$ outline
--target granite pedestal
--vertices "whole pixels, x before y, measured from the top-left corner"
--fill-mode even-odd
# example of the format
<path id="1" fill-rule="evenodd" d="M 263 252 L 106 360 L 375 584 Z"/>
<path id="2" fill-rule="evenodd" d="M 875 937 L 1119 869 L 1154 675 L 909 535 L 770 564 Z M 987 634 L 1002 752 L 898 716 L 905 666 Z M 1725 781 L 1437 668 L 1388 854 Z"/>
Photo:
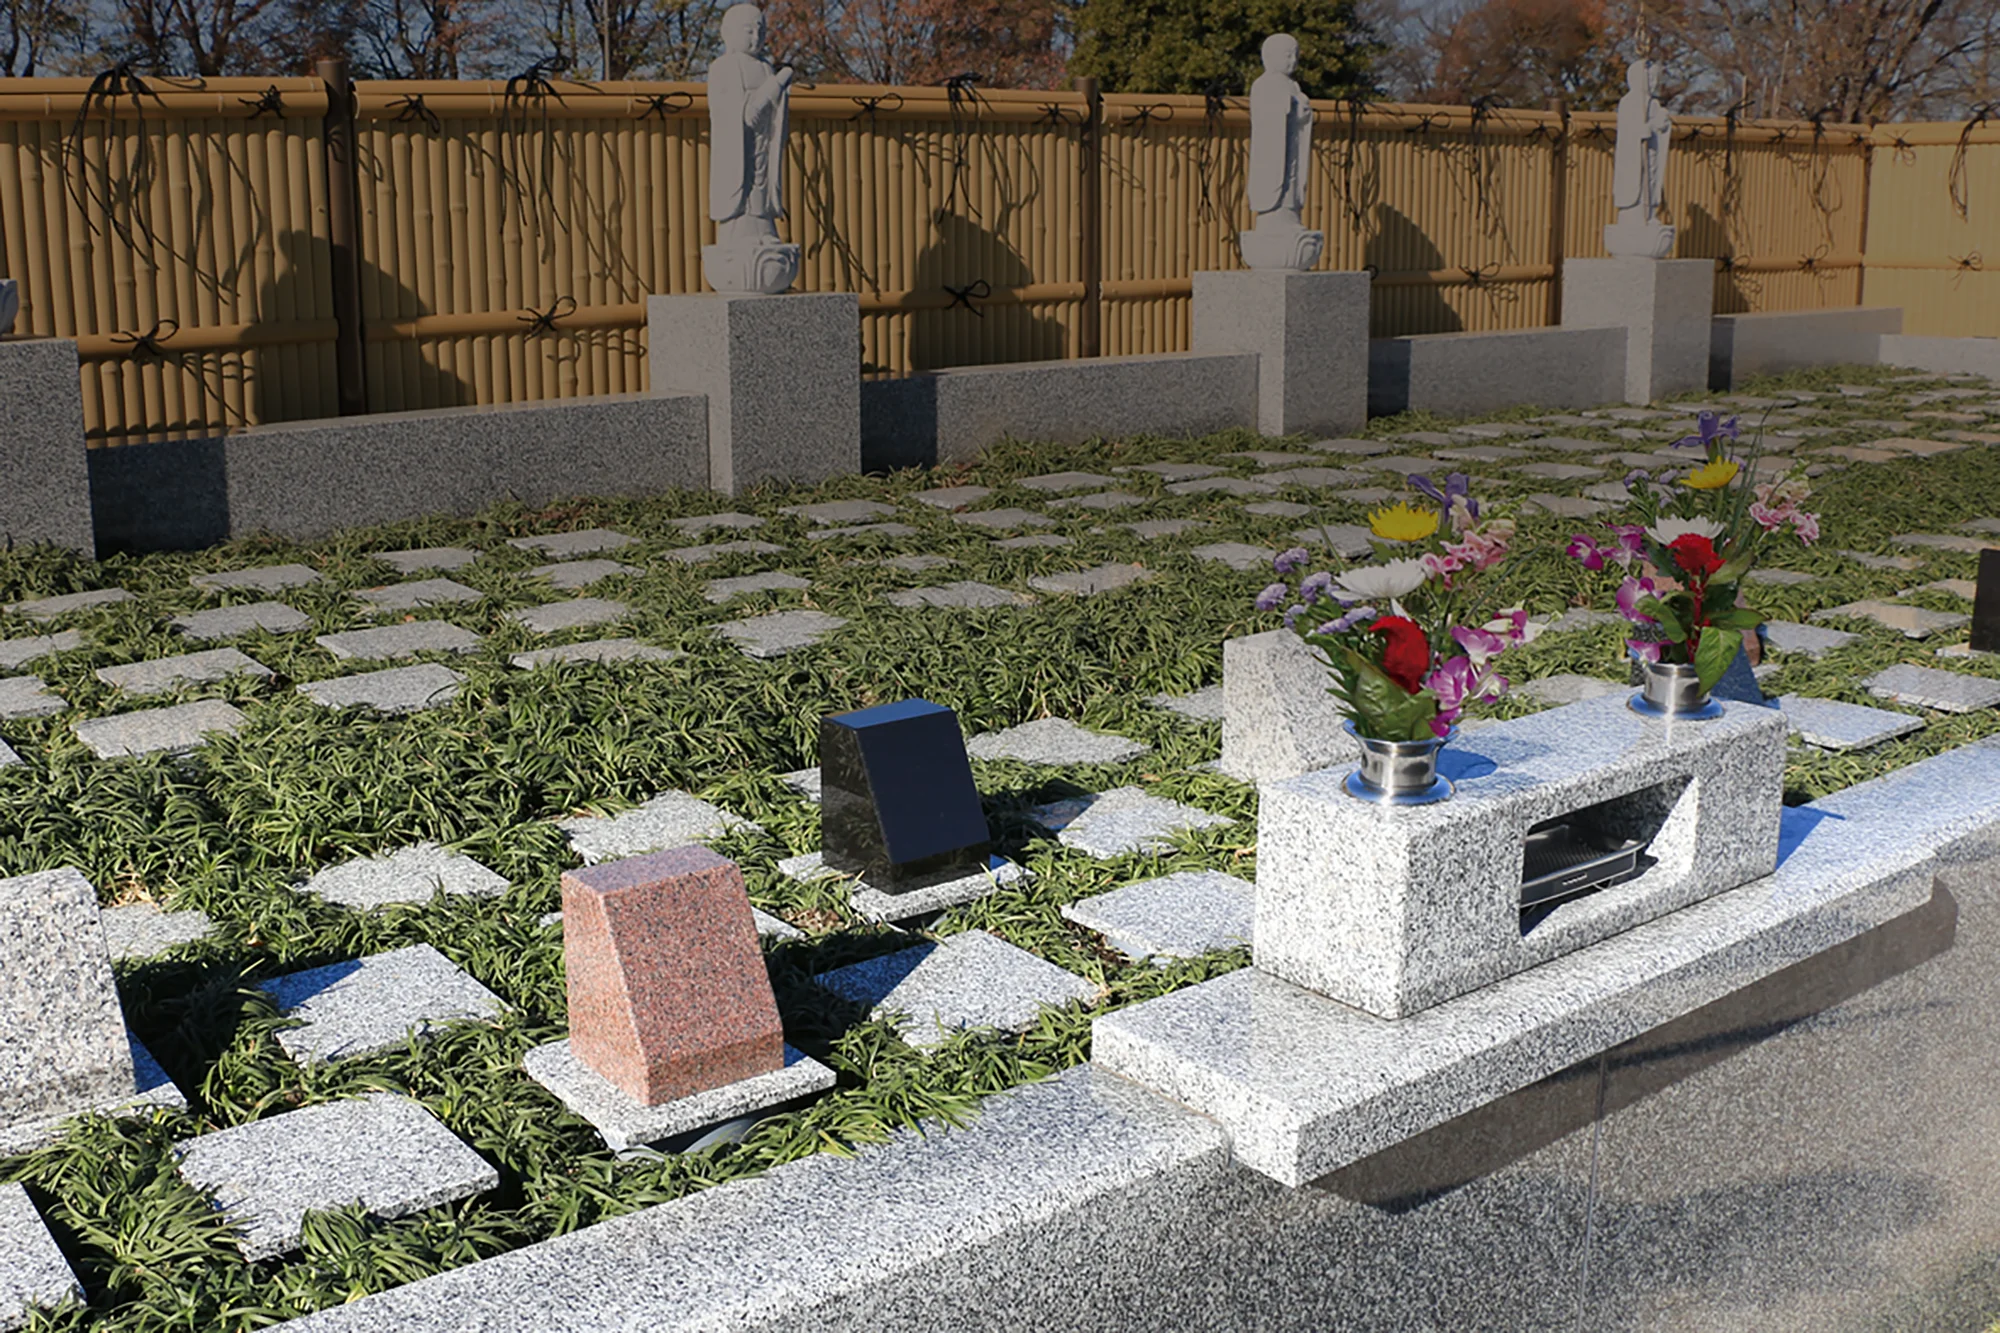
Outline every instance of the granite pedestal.
<path id="1" fill-rule="evenodd" d="M 1360 429 L 1367 419 L 1370 296 L 1371 276 L 1365 272 L 1296 272 L 1280 270 L 1198 271 L 1193 278 L 1193 352 L 1200 353 L 1254 352 L 1258 357 L 1257 430 L 1266 435 L 1337 435 Z"/>
<path id="2" fill-rule="evenodd" d="M 1562 323 L 1564 327 L 1621 327 L 1627 330 L 1624 401 L 1638 405 L 1707 387 L 1713 301 L 1714 265 L 1707 259 L 1571 259 L 1563 262 Z"/>
<path id="3" fill-rule="evenodd" d="M 1290 778 L 1354 757 L 1359 751 L 1342 726 L 1342 714 L 1327 691 L 1328 669 L 1322 656 L 1290 630 L 1274 630 L 1224 641 L 1223 650 L 1224 713 L 1220 771 L 1240 781 L 1255 783 Z"/>
<path id="4" fill-rule="evenodd" d="M 648 300 L 651 383 L 655 394 L 700 393 L 708 400 L 709 486 L 731 496 L 767 479 L 809 484 L 861 471 L 859 319 L 857 296 L 838 293 L 793 293 L 776 296 L 740 294 L 655 295 Z"/>
<path id="5" fill-rule="evenodd" d="M 95 544 L 76 343 L 65 339 L 25 339 L 0 342 L 0 540 L 12 545 L 47 541 L 92 557 Z"/>

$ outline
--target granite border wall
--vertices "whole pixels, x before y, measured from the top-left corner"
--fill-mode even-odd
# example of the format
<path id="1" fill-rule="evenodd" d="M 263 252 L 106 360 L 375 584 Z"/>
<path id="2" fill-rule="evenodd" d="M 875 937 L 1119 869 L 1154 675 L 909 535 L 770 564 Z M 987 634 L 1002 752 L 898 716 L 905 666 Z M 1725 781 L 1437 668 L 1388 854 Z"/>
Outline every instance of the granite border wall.
<path id="1" fill-rule="evenodd" d="M 1875 365 L 1881 362 L 1882 336 L 1901 334 L 1904 312 L 1896 307 L 1851 307 L 1834 309 L 1718 315 L 1712 320 L 1709 359 L 1709 388 L 1732 389 L 1750 376 L 1835 365 Z"/>
<path id="2" fill-rule="evenodd" d="M 1886 333 L 1880 339 L 1880 364 L 1948 374 L 1973 373 L 2000 382 L 2000 337 L 1936 337 Z"/>
<path id="3" fill-rule="evenodd" d="M 1421 335 L 1373 340 L 1369 360 L 1369 412 L 1372 417 L 1419 410 L 1450 416 L 1465 416 L 1522 405 L 1562 408 L 1596 407 L 1625 401 L 1627 331 L 1622 328 L 1554 328 Z"/>

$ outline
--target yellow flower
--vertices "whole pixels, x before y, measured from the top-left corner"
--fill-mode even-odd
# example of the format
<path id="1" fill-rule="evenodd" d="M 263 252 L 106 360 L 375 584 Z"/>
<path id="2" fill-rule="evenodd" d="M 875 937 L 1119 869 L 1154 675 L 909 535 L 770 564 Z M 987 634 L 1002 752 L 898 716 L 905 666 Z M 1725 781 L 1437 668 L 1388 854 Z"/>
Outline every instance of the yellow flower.
<path id="1" fill-rule="evenodd" d="M 1369 516 L 1371 532 L 1377 538 L 1388 541 L 1415 541 L 1430 537 L 1437 531 L 1440 520 L 1438 513 L 1430 509 L 1414 508 L 1406 502 L 1399 502 L 1394 506 L 1372 511 Z"/>
<path id="2" fill-rule="evenodd" d="M 1690 488 L 1704 490 L 1719 489 L 1728 485 L 1740 472 L 1740 464 L 1736 461 L 1718 458 L 1710 461 L 1684 478 L 1684 484 Z"/>

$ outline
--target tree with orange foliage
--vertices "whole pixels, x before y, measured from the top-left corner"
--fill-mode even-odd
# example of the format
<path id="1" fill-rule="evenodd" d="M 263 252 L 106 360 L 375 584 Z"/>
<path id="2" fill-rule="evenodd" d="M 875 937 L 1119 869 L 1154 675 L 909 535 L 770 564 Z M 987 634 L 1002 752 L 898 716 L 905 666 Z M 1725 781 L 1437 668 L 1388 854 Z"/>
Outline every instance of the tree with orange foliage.
<path id="1" fill-rule="evenodd" d="M 981 86 L 1049 89 L 1063 78 L 1064 53 L 1060 44 L 1060 0 L 768 0 L 765 7 L 773 53 L 812 81 L 935 86 L 960 75 L 971 74 Z"/>
<path id="2" fill-rule="evenodd" d="M 1579 109 L 1610 109 L 1624 90 L 1624 59 L 1604 0 L 1477 0 L 1443 14 L 1421 18 L 1404 35 L 1396 93 L 1412 101 L 1464 105 L 1486 98 L 1500 105 L 1537 108 L 1560 96 Z"/>

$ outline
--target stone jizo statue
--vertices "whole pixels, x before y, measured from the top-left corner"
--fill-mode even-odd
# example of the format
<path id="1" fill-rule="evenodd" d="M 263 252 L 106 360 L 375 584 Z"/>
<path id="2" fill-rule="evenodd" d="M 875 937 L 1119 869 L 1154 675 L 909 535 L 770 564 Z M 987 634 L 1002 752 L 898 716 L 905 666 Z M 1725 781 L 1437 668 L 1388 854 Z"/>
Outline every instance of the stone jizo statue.
<path id="1" fill-rule="evenodd" d="M 1614 222 L 1605 228 L 1605 247 L 1612 257 L 1665 258 L 1671 254 L 1676 230 L 1660 221 L 1673 121 L 1657 99 L 1658 64 L 1641 59 L 1628 66 L 1628 91 L 1618 103 L 1613 181 Z"/>
<path id="2" fill-rule="evenodd" d="M 789 67 L 775 70 L 765 57 L 765 20 L 756 5 L 742 3 L 727 9 L 720 23 L 724 52 L 711 63 L 707 78 L 711 134 L 710 215 L 717 225 L 717 243 L 703 248 L 703 267 L 710 286 L 719 292 L 783 293 L 798 276 L 800 250 L 779 240 L 776 223 L 782 211 L 784 145 L 788 126 L 788 92 L 794 73 Z"/>
<path id="3" fill-rule="evenodd" d="M 1307 270 L 1317 263 L 1324 245 L 1324 233 L 1304 229 L 1303 216 L 1306 180 L 1310 170 L 1313 108 L 1293 76 L 1300 52 L 1296 39 L 1287 33 L 1269 36 L 1262 45 L 1263 72 L 1250 89 L 1251 134 L 1247 197 L 1254 218 L 1252 230 L 1239 234 L 1239 245 L 1246 264 L 1253 268 Z"/>

